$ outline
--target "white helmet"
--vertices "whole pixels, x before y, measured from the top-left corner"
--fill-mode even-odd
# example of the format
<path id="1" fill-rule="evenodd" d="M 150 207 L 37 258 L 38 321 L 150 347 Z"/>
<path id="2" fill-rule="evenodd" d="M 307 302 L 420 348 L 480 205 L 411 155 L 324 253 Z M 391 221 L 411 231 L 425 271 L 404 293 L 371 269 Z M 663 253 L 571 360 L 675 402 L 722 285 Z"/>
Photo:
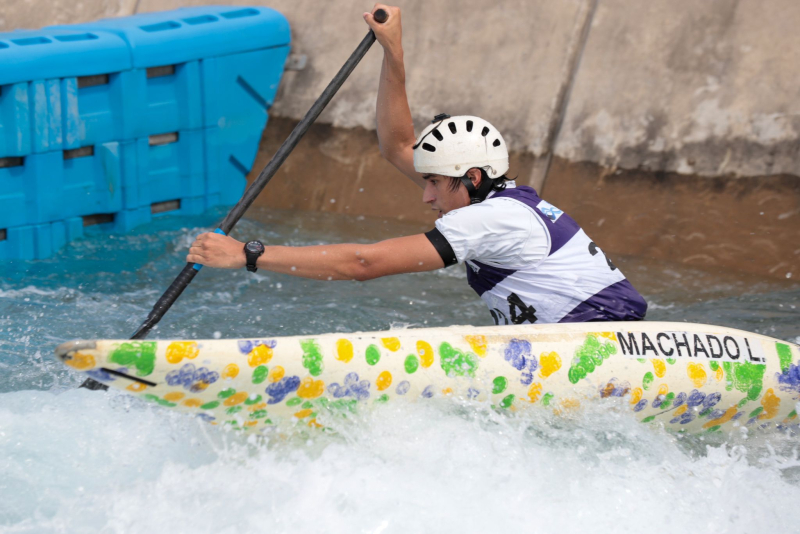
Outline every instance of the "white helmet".
<path id="1" fill-rule="evenodd" d="M 471 116 L 461 116 L 451 117 L 445 114 L 435 116 L 432 124 L 421 133 L 414 146 L 414 166 L 416 171 L 422 174 L 434 174 L 453 177 L 462 177 L 470 168 L 484 168 L 491 179 L 501 177 L 509 170 L 507 145 L 496 128 L 482 118 Z"/>

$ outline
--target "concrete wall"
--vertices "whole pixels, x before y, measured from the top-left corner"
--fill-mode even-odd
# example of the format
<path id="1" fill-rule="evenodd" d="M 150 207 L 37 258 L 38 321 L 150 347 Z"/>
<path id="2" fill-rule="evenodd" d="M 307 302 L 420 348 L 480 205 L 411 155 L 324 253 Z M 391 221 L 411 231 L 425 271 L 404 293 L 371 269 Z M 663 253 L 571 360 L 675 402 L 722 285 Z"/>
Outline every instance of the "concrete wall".
<path id="1" fill-rule="evenodd" d="M 513 151 L 511 172 L 520 182 L 541 185 L 551 155 L 555 153 L 543 190 L 543 196 L 575 217 L 606 251 L 642 255 L 710 267 L 742 270 L 774 277 L 800 276 L 800 31 L 800 4 L 795 0 L 596 0 L 561 0 L 503 0 L 490 4 L 476 0 L 402 1 L 409 99 L 418 131 L 438 112 L 481 115 L 499 127 Z M 374 131 L 374 106 L 381 55 L 376 44 L 259 199 L 262 205 L 333 211 L 431 221 L 417 190 L 379 157 Z M 294 52 L 309 56 L 306 70 L 286 73 L 259 153 L 256 170 L 262 167 L 367 32 L 359 14 L 373 6 L 370 1 L 255 0 L 241 3 L 268 4 L 284 13 L 292 25 Z M 142 0 L 88 0 L 75 4 L 37 0 L 0 0 L 0 29 L 82 21 L 117 13 L 142 12 L 226 1 Z M 583 41 L 581 30 L 587 22 L 588 37 Z"/>

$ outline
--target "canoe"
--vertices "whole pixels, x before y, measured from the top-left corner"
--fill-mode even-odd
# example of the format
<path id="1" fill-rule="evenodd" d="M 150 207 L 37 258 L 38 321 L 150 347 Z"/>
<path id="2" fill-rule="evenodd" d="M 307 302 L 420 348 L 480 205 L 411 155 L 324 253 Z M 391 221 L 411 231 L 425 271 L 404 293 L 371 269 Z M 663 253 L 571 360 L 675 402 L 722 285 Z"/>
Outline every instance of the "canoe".
<path id="1" fill-rule="evenodd" d="M 607 403 L 625 410 L 642 423 L 659 425 L 680 433 L 727 432 L 742 426 L 777 429 L 799 426 L 796 405 L 800 397 L 800 345 L 748 332 L 711 325 L 641 321 L 635 322 L 479 327 L 465 326 L 309 336 L 206 340 L 83 340 L 64 343 L 56 349 L 56 357 L 71 368 L 113 388 L 173 410 L 193 414 L 213 424 L 222 424 L 245 430 L 257 430 L 286 421 L 322 427 L 327 413 L 347 413 L 375 403 L 415 401 L 448 396 L 488 403 L 498 410 L 544 409 L 567 415 L 590 403 Z"/>

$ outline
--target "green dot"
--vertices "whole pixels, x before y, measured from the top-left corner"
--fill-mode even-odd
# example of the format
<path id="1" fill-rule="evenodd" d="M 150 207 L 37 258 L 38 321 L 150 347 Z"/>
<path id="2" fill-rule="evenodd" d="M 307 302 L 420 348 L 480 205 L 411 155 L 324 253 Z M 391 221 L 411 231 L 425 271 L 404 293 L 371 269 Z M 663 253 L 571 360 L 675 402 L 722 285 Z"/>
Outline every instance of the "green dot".
<path id="1" fill-rule="evenodd" d="M 719 431 L 721 427 L 721 425 L 711 426 L 707 431 L 707 433 L 710 433 Z"/>
<path id="2" fill-rule="evenodd" d="M 159 405 L 167 407 L 174 407 L 178 404 L 165 400 L 159 400 Z"/>
<path id="3" fill-rule="evenodd" d="M 763 411 L 763 407 L 761 406 L 759 406 L 759 407 L 755 409 L 750 413 L 748 417 L 751 418 L 758 416 Z"/>
<path id="4" fill-rule="evenodd" d="M 698 414 L 698 418 L 702 418 L 707 416 L 708 415 L 712 412 L 712 408 L 706 408 L 706 409 L 702 411 Z"/>
<path id="5" fill-rule="evenodd" d="M 544 406 L 549 406 L 554 396 L 553 394 L 548 392 L 542 397 L 542 401 L 541 401 Z"/>
<path id="6" fill-rule="evenodd" d="M 787 415 L 787 419 L 791 419 L 797 416 L 797 412 L 798 411 L 794 410 Z"/>
<path id="7" fill-rule="evenodd" d="M 507 388 L 508 382 L 506 378 L 502 376 L 497 376 L 493 381 L 493 385 L 492 394 L 499 394 L 503 392 Z"/>
<path id="8" fill-rule="evenodd" d="M 384 403 L 388 402 L 389 398 L 390 397 L 386 394 L 382 394 L 381 396 L 377 398 L 374 402 L 377 403 Z"/>
<path id="9" fill-rule="evenodd" d="M 379 348 L 374 344 L 367 346 L 366 353 L 366 362 L 370 365 L 376 365 L 379 361 L 381 356 Z"/>
<path id="10" fill-rule="evenodd" d="M 711 370 L 716 372 L 719 368 L 719 366 L 718 362 L 712 361 L 709 364 L 709 366 Z"/>
<path id="11" fill-rule="evenodd" d="M 737 403 L 737 408 L 740 408 L 744 406 L 750 402 L 750 400 L 746 397 L 739 401 L 738 405 Z"/>
<path id="12" fill-rule="evenodd" d="M 249 417 L 252 419 L 259 419 L 266 416 L 267 414 L 267 410 L 259 410 L 252 412 Z"/>
<path id="13" fill-rule="evenodd" d="M 152 394 L 146 394 L 142 396 L 145 397 L 143 398 L 151 402 L 155 402 L 157 403 L 161 401 L 160 397 L 157 396 Z"/>
<path id="14" fill-rule="evenodd" d="M 309 401 L 307 401 L 303 403 L 302 408 L 305 409 L 309 409 L 314 407 L 313 403 Z"/>
<path id="15" fill-rule="evenodd" d="M 227 388 L 227 389 L 220 391 L 217 396 L 221 399 L 225 399 L 231 396 L 237 392 L 234 388 Z"/>
<path id="16" fill-rule="evenodd" d="M 644 423 L 648 423 L 654 420 L 655 418 L 654 414 L 643 419 L 642 420 L 641 422 Z"/>
<path id="17" fill-rule="evenodd" d="M 215 408 L 219 406 L 220 402 L 215 400 L 202 405 L 199 407 L 203 410 L 210 410 Z"/>
<path id="18" fill-rule="evenodd" d="M 247 405 L 251 405 L 256 404 L 262 401 L 262 396 L 257 394 L 255 398 L 250 398 L 246 399 L 244 403 Z"/>
<path id="19" fill-rule="evenodd" d="M 242 406 L 235 406 L 231 407 L 226 410 L 226 414 L 231 415 L 237 413 L 243 409 Z"/>
<path id="20" fill-rule="evenodd" d="M 670 407 L 675 396 L 674 392 L 669 392 L 664 398 L 660 407 L 660 409 L 666 409 Z"/>
<path id="21" fill-rule="evenodd" d="M 253 370 L 252 377 L 252 382 L 255 384 L 260 384 L 266 380 L 268 376 L 268 367 L 263 365 L 259 365 Z"/>
<path id="22" fill-rule="evenodd" d="M 503 408 L 509 408 L 513 403 L 515 398 L 515 394 L 510 394 L 503 398 L 500 404 Z"/>
<path id="23" fill-rule="evenodd" d="M 228 420 L 223 423 L 227 425 L 238 426 L 238 421 L 234 420 Z"/>
<path id="24" fill-rule="evenodd" d="M 296 406 L 302 403 L 303 401 L 302 399 L 298 397 L 294 397 L 286 402 L 287 407 L 288 406 Z"/>
<path id="25" fill-rule="evenodd" d="M 666 361 L 668 364 L 673 365 L 676 363 L 676 359 L 674 358 L 667 358 Z M 713 361 L 712 364 L 714 363 Z"/>
<path id="26" fill-rule="evenodd" d="M 654 380 L 654 376 L 652 372 L 647 372 L 644 376 L 642 382 L 642 386 L 644 390 L 649 390 L 649 389 L 651 385 Z"/>
<path id="27" fill-rule="evenodd" d="M 405 369 L 408 374 L 412 374 L 418 369 L 419 365 L 419 360 L 416 355 L 411 354 L 406 357 L 404 364 Z"/>
<path id="28" fill-rule="evenodd" d="M 266 424 L 270 425 L 275 424 L 270 420 L 272 419 L 267 419 L 263 422 Z"/>
<path id="29" fill-rule="evenodd" d="M 644 358 L 637 358 L 637 361 L 640 363 L 645 363 L 648 361 Z"/>

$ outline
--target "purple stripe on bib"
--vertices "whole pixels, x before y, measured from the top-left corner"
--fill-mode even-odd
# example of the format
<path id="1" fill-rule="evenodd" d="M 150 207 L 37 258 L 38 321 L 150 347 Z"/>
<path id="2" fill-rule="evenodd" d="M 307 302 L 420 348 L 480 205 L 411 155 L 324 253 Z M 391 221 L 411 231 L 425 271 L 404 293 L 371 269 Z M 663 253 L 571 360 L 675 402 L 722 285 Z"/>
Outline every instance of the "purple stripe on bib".
<path id="1" fill-rule="evenodd" d="M 577 306 L 558 322 L 560 323 L 573 322 L 612 321 L 628 321 L 644 319 L 647 309 L 647 303 L 632 286 L 629 281 L 625 279 L 607 287 Z"/>
<path id="2" fill-rule="evenodd" d="M 479 268 L 477 274 L 469 264 L 465 262 L 468 283 L 476 292 L 479 296 L 495 287 L 499 283 L 517 271 L 513 269 L 507 269 L 491 266 L 477 261 L 471 260 L 471 262 Z"/>
<path id="3" fill-rule="evenodd" d="M 580 229 L 579 225 L 570 217 L 566 214 L 562 212 L 554 221 L 537 207 L 542 201 L 534 189 L 527 186 L 518 186 L 520 187 L 509 188 L 495 194 L 492 198 L 510 198 L 519 201 L 531 208 L 539 217 L 544 223 L 550 235 L 551 243 L 551 247 L 548 255 L 552 255 L 556 252 L 572 238 Z"/>

